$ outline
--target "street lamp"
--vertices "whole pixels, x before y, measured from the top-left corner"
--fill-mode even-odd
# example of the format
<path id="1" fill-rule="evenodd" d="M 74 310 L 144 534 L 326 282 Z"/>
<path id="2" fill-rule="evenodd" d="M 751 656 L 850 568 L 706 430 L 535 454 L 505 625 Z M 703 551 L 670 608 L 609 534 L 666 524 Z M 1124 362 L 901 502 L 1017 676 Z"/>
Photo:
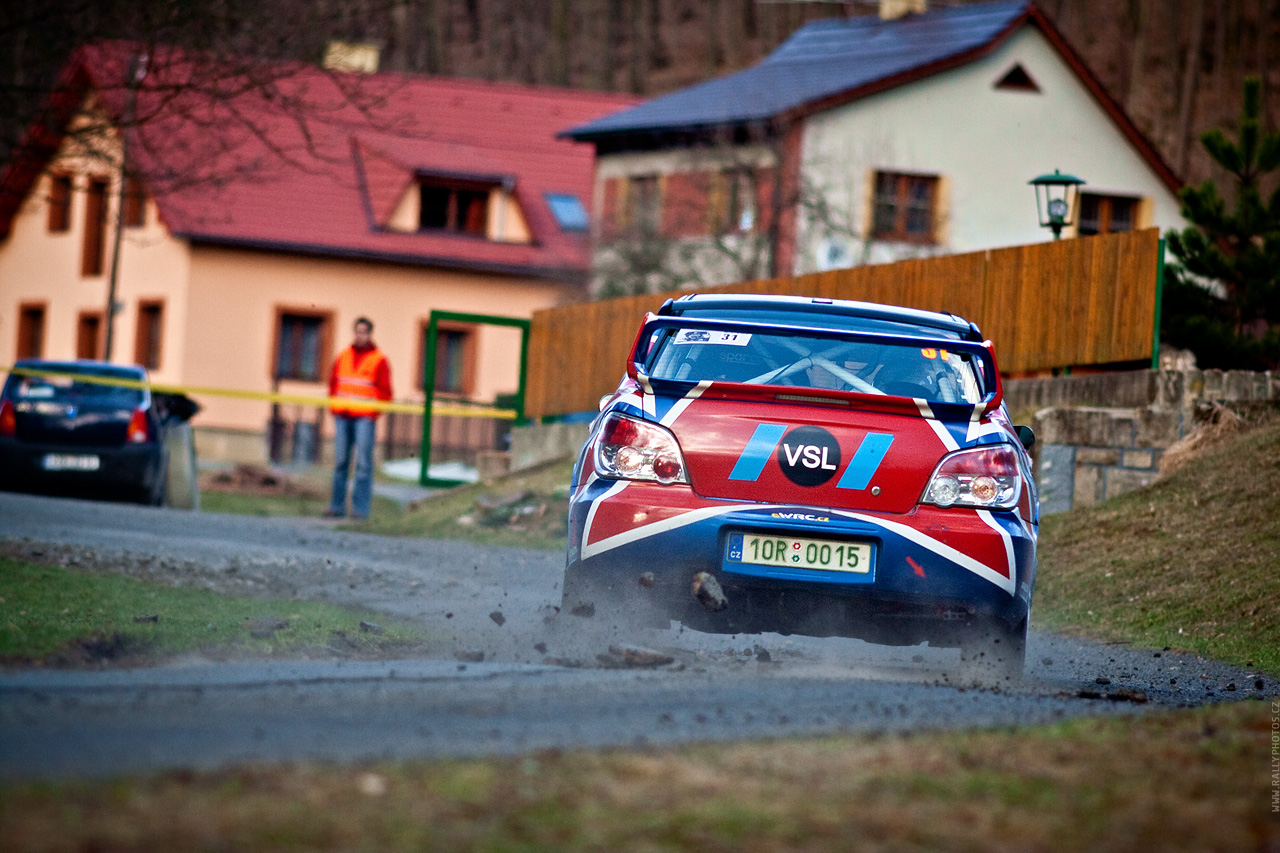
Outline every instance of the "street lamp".
<path id="1" fill-rule="evenodd" d="M 1085 184 L 1084 180 L 1055 169 L 1054 173 L 1042 175 L 1028 182 L 1035 187 L 1040 226 L 1052 229 L 1055 241 L 1060 238 L 1061 231 L 1073 222 L 1077 208 L 1078 186 Z"/>

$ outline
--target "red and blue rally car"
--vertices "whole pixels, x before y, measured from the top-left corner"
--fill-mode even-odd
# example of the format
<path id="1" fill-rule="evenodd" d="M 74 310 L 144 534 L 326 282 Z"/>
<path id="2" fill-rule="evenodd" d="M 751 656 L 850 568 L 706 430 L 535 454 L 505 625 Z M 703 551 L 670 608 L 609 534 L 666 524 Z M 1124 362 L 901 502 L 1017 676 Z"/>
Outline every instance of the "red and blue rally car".
<path id="1" fill-rule="evenodd" d="M 1029 454 L 1033 434 L 1009 420 L 992 348 L 975 325 L 953 315 L 842 300 L 700 293 L 670 301 L 644 319 L 617 391 L 605 398 L 573 472 L 563 607 L 573 614 L 673 618 L 696 630 L 723 633 L 769 632 L 856 637 L 877 643 L 958 646 L 966 659 L 1007 677 L 1021 674 L 1036 567 L 1038 503 Z"/>

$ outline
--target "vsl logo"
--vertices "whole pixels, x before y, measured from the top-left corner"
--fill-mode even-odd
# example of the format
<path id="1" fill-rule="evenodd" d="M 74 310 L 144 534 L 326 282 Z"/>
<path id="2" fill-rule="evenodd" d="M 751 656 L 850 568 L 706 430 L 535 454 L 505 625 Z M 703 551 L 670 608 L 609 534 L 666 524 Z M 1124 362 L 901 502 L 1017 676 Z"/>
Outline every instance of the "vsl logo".
<path id="1" fill-rule="evenodd" d="M 805 487 L 819 486 L 829 481 L 840 468 L 842 457 L 838 442 L 827 430 L 814 426 L 802 426 L 788 431 L 784 424 L 758 424 L 729 476 L 729 480 L 756 481 L 771 458 L 776 456 L 780 469 L 792 482 Z M 878 433 L 866 433 L 837 483 L 837 488 L 861 490 L 866 489 L 893 442 L 893 435 Z"/>
<path id="2" fill-rule="evenodd" d="M 805 487 L 819 486 L 830 480 L 839 468 L 841 457 L 840 448 L 834 437 L 827 430 L 814 426 L 802 426 L 792 430 L 784 436 L 777 451 L 778 462 L 783 472 L 792 482 Z"/>

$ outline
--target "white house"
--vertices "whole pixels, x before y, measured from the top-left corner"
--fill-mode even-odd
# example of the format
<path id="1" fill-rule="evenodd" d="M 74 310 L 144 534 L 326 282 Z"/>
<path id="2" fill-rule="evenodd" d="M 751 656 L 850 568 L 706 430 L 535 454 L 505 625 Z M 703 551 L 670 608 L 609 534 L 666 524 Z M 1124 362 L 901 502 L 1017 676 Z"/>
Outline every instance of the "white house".
<path id="1" fill-rule="evenodd" d="M 625 275 L 625 267 L 662 257 L 670 278 L 659 281 L 648 268 L 628 280 L 692 286 L 1030 243 L 1054 238 L 1039 222 L 1031 179 L 1056 170 L 1081 178 L 1077 221 L 1062 237 L 1151 227 L 1184 228 L 1177 196 L 1181 181 L 1033 2 L 1008 0 L 932 9 L 916 3 L 882 3 L 881 14 L 811 22 L 753 68 L 675 92 L 565 131 L 565 135 L 597 148 L 595 199 L 596 287 Z M 889 19 L 894 6 L 921 10 Z"/>

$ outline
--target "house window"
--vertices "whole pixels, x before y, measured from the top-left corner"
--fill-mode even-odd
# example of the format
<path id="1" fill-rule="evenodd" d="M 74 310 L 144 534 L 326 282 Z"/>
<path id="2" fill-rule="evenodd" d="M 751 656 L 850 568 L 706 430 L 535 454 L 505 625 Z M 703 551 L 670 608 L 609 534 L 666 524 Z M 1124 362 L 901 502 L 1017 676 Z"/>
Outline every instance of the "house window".
<path id="1" fill-rule="evenodd" d="M 83 311 L 78 315 L 76 342 L 76 359 L 94 359 L 99 358 L 101 347 L 102 312 L 92 311 Z"/>
<path id="2" fill-rule="evenodd" d="M 420 187 L 420 201 L 419 230 L 441 230 L 459 232 L 484 237 L 487 231 L 489 196 L 489 188 L 423 183 Z"/>
<path id="3" fill-rule="evenodd" d="M 144 301 L 139 303 L 135 341 L 135 362 L 149 369 L 159 369 L 163 323 L 163 301 Z"/>
<path id="4" fill-rule="evenodd" d="M 327 350 L 329 336 L 329 315 L 305 312 L 281 311 L 278 316 L 275 368 L 275 378 L 308 381 L 321 381 L 322 356 Z"/>
<path id="5" fill-rule="evenodd" d="M 1078 234 L 1089 235 L 1126 232 L 1134 230 L 1139 199 L 1131 197 L 1101 195 L 1092 193 L 1081 193 L 1079 201 L 1080 208 Z"/>
<path id="6" fill-rule="evenodd" d="M 935 228 L 938 177 L 885 172 L 877 172 L 875 178 L 875 190 L 872 235 L 874 239 L 901 242 L 936 243 Z"/>
<path id="7" fill-rule="evenodd" d="M 69 175 L 51 175 L 50 182 L 48 208 L 48 231 L 52 233 L 62 233 L 70 230 L 71 219 L 72 179 Z"/>
<path id="8" fill-rule="evenodd" d="M 125 187 L 123 215 L 123 222 L 126 227 L 141 227 L 145 225 L 146 209 L 146 196 L 140 181 L 135 178 L 131 177 L 126 179 Z"/>
<path id="9" fill-rule="evenodd" d="M 653 235 L 657 233 L 660 220 L 659 182 L 657 175 L 631 176 L 628 182 L 626 224 L 629 229 L 644 235 Z"/>
<path id="10" fill-rule="evenodd" d="M 468 397 L 472 394 L 474 382 L 476 330 L 473 326 L 463 324 L 439 323 L 437 327 L 434 391 L 438 393 Z M 420 337 L 419 369 L 417 373 L 417 387 L 422 390 L 425 377 L 425 357 L 428 325 L 423 323 Z"/>
<path id="11" fill-rule="evenodd" d="M 46 311 L 45 304 L 24 304 L 19 306 L 19 310 L 17 334 L 17 358 L 43 358 Z"/>
<path id="12" fill-rule="evenodd" d="M 93 179 L 89 182 L 86 197 L 85 228 L 82 257 L 82 276 L 100 276 L 104 270 L 105 247 L 107 182 L 102 179 Z"/>

